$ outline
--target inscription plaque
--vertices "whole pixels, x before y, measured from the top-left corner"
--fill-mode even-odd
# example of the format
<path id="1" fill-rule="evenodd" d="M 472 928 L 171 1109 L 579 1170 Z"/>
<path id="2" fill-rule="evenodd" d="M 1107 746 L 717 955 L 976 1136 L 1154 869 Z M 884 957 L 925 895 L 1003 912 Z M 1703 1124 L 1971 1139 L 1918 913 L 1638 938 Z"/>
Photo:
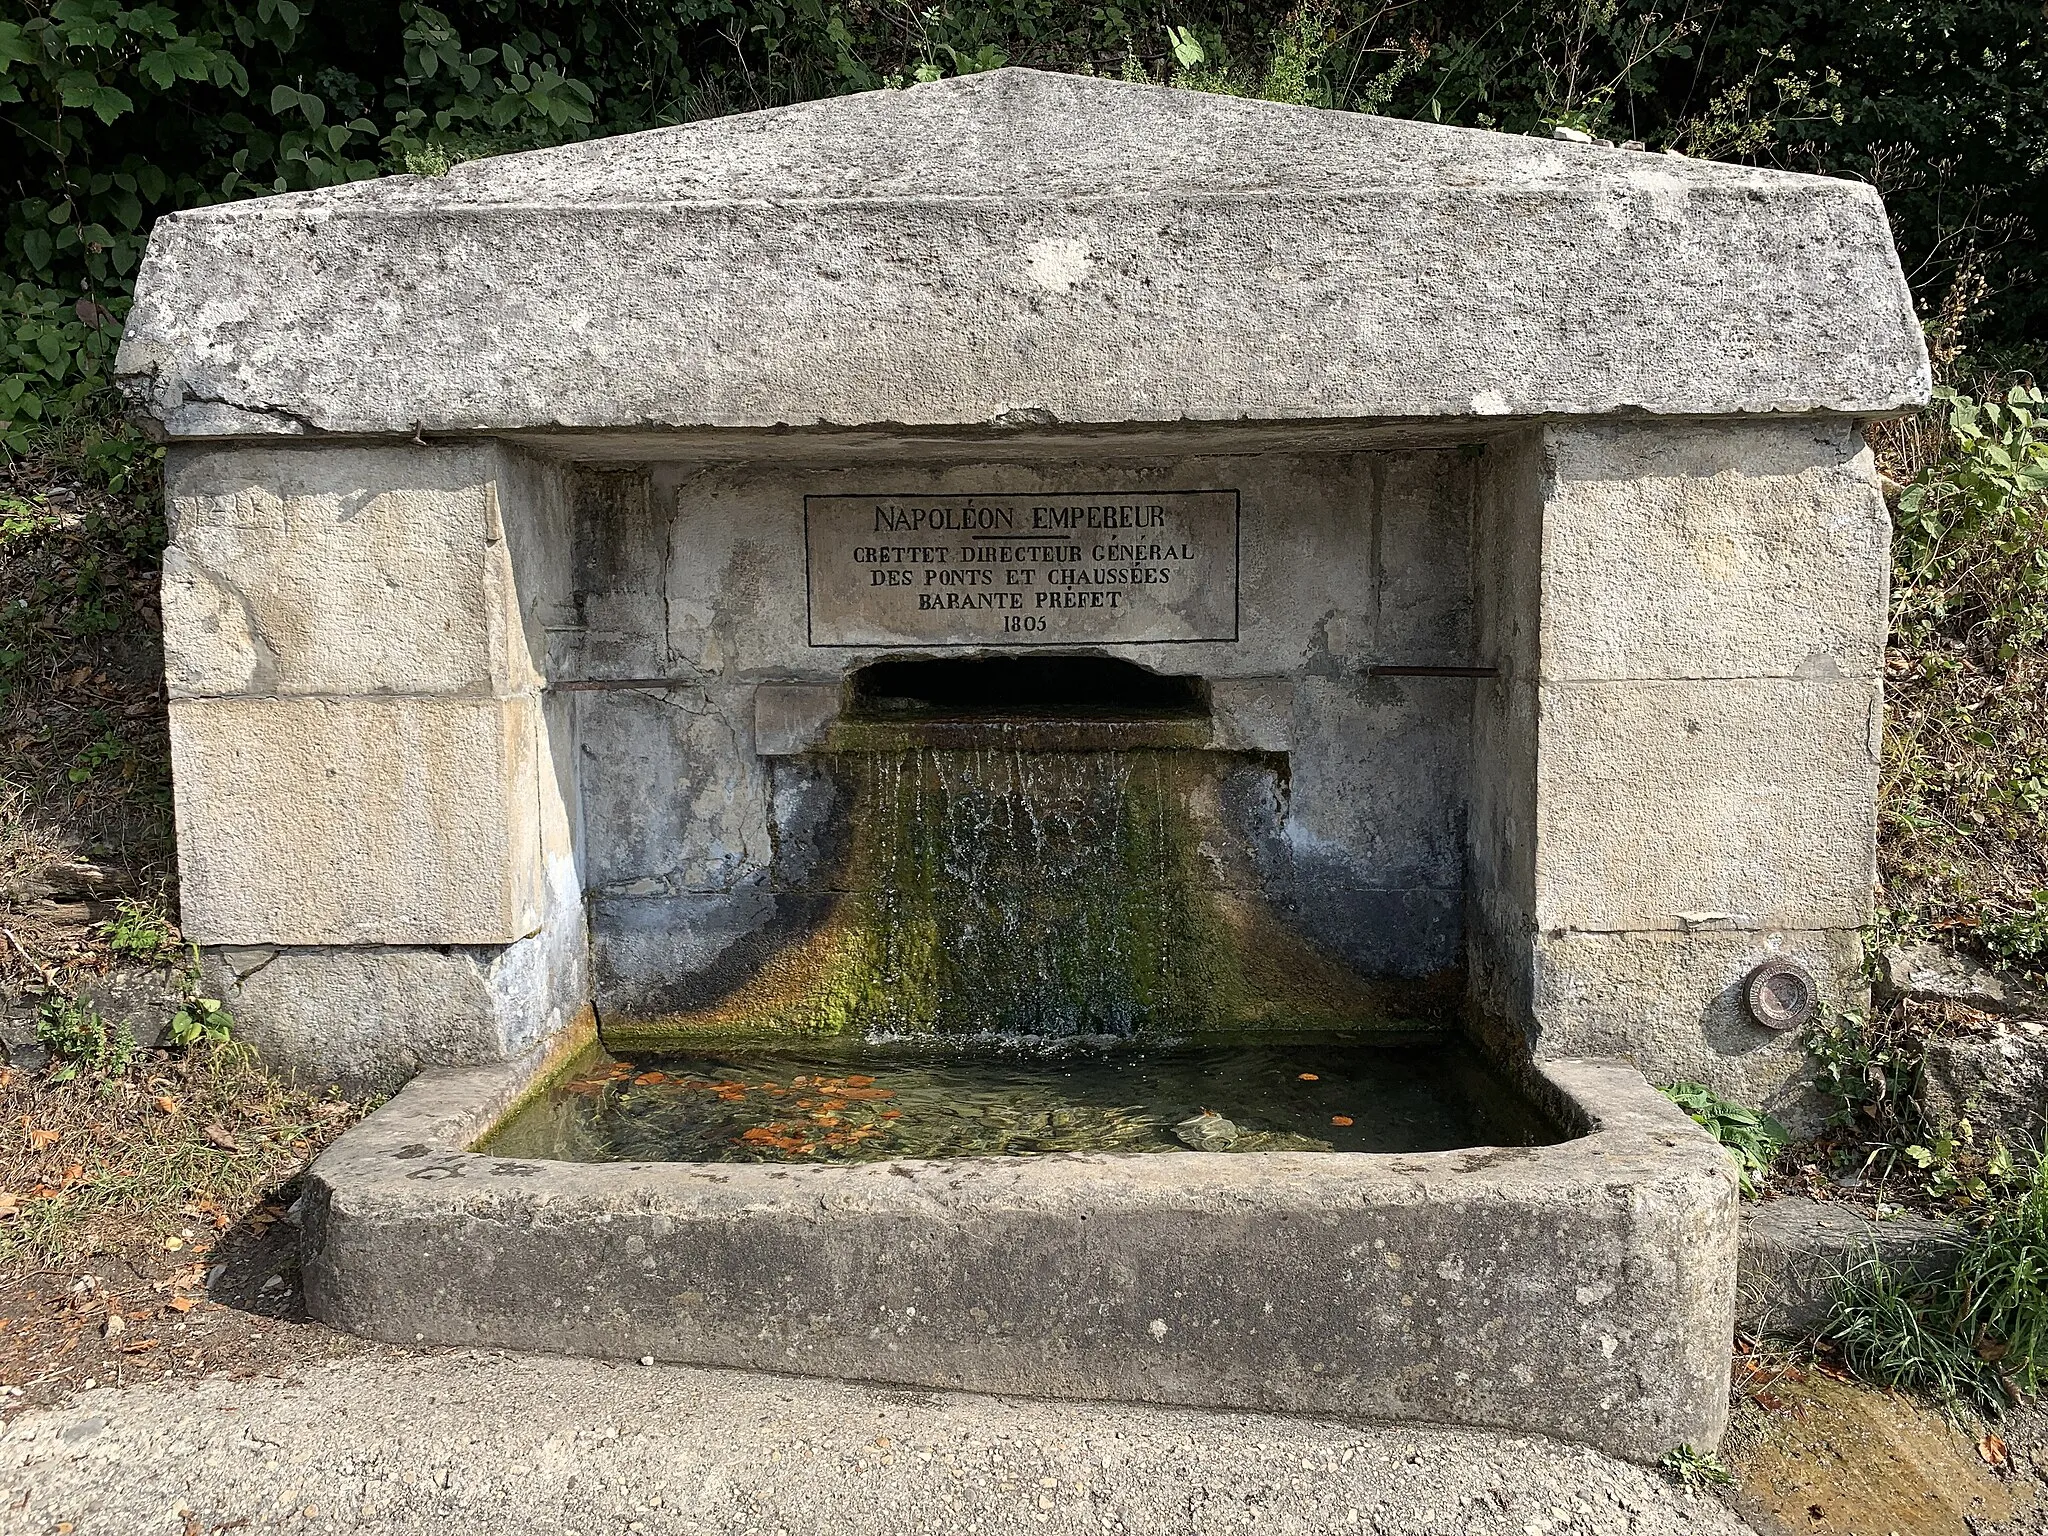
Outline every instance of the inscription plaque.
<path id="1" fill-rule="evenodd" d="M 1233 490 L 1158 492 L 1053 492 L 941 495 L 822 495 L 805 497 L 809 640 L 814 646 L 1150 643 L 1237 640 L 1239 495 Z"/>

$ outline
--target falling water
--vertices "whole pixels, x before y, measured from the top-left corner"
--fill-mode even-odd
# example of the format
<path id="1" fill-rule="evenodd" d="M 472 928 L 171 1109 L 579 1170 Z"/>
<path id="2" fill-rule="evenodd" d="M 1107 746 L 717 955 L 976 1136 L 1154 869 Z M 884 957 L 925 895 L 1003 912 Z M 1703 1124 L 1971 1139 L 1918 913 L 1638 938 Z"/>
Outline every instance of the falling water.
<path id="1" fill-rule="evenodd" d="M 1033 751 L 992 745 L 960 748 L 914 747 L 854 756 L 856 834 L 849 895 L 864 939 L 859 1007 L 847 1023 L 867 1034 L 1127 1035 L 1198 1027 L 1206 1022 L 1216 990 L 1214 916 L 1199 882 L 1189 799 L 1198 788 L 1188 754 L 1165 751 Z"/>

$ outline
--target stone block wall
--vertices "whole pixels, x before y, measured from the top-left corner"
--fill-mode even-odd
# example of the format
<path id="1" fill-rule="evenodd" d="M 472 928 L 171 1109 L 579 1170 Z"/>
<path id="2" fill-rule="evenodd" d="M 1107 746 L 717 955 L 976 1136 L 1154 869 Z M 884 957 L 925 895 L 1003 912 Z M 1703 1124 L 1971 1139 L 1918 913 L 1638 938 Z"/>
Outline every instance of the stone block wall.
<path id="1" fill-rule="evenodd" d="M 1750 1021 L 1741 993 L 1748 972 L 1770 954 L 1802 959 L 1820 979 L 1825 1007 L 1856 999 L 1860 928 L 1871 913 L 1890 530 L 1869 454 L 1853 421 L 1812 418 L 1714 423 L 1544 425 L 1488 450 L 1480 501 L 1491 537 L 1493 575 L 1481 584 L 1482 630 L 1499 644 L 1503 674 L 1475 703 L 1480 787 L 1475 793 L 1474 969 L 1495 1015 L 1529 1020 L 1542 1055 L 1629 1055 L 1655 1079 L 1691 1078 L 1795 1114 L 1807 1065 L 1802 1041 Z"/>
<path id="2" fill-rule="evenodd" d="M 561 707 L 545 694 L 549 646 L 572 599 L 559 552 L 569 547 L 567 496 L 557 473 L 514 447 L 483 444 L 174 448 L 167 468 L 172 538 L 165 562 L 164 613 L 184 932 L 199 945 L 243 1032 L 279 1063 L 312 1078 L 387 1085 L 428 1064 L 479 1062 L 514 1054 L 572 1018 L 585 996 L 583 935 Z"/>
<path id="3" fill-rule="evenodd" d="M 1554 1055 L 1626 1054 L 1659 1080 L 1687 1077 L 1796 1113 L 1804 1050 L 1748 1018 L 1740 988 L 1768 954 L 1804 959 L 1832 1005 L 1852 999 L 1871 887 L 1888 529 L 1866 449 L 1841 417 L 1503 426 L 1466 445 L 1335 452 L 1248 441 L 1231 454 L 1112 451 L 989 462 L 911 451 L 881 468 L 848 463 L 666 460 L 574 467 L 506 443 L 175 447 L 164 605 L 185 921 L 249 1035 L 281 1062 L 312 1076 L 388 1084 L 423 1066 L 512 1056 L 572 1020 L 589 1001 L 618 1016 L 660 1014 L 820 919 L 832 900 L 828 788 L 817 773 L 773 766 L 755 735 L 759 700 L 818 697 L 882 650 L 812 648 L 804 628 L 803 495 L 854 491 L 1229 485 L 1244 508 L 1239 640 L 1100 648 L 1255 701 L 1288 753 L 1286 779 L 1260 816 L 1262 892 L 1300 933 L 1365 974 L 1422 975 L 1465 964 L 1476 1015 Z M 1384 676 L 1403 666 L 1493 669 L 1492 677 Z"/>

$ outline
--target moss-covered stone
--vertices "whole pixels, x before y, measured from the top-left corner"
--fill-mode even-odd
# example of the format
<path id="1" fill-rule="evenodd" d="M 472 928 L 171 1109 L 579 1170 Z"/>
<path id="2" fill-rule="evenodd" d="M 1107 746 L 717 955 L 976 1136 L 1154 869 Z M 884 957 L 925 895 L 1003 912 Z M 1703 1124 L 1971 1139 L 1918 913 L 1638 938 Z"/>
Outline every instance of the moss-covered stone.
<path id="1" fill-rule="evenodd" d="M 913 727 L 894 751 L 875 740 L 837 759 L 852 782 L 852 828 L 841 899 L 831 917 L 714 1005 L 685 1014 L 606 1027 L 612 1047 L 643 1050 L 706 1036 L 801 1035 L 1191 1035 L 1246 1028 L 1361 1027 L 1380 1022 L 1413 1027 L 1415 1016 L 1393 1018 L 1378 991 L 1286 930 L 1253 893 L 1219 889 L 1203 858 L 1204 832 L 1215 832 L 1219 754 L 1191 750 L 1046 751 L 916 746 Z"/>

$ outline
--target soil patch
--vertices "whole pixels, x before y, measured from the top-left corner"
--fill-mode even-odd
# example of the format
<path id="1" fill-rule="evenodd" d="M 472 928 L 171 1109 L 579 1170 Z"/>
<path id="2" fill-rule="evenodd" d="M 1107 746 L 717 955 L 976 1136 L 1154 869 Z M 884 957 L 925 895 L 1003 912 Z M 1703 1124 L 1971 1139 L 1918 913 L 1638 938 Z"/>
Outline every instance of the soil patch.
<path id="1" fill-rule="evenodd" d="M 217 1374 L 276 1373 L 358 1347 L 353 1340 L 306 1323 L 298 1274 L 297 1197 L 304 1167 L 367 1107 L 290 1088 L 264 1075 L 246 1048 L 224 1044 L 184 1053 L 145 1051 L 118 1074 L 57 1082 L 54 1070 L 0 1069 L 0 1410 L 9 1413 L 93 1386 Z"/>
<path id="2" fill-rule="evenodd" d="M 2038 1530 L 2042 1499 L 2030 1465 L 2013 1456 L 1998 1432 L 1948 1417 L 1905 1396 L 1844 1380 L 1822 1365 L 1750 1366 L 1722 1456 L 1737 1480 L 1729 1502 L 1765 1536 L 1977 1536 Z"/>

